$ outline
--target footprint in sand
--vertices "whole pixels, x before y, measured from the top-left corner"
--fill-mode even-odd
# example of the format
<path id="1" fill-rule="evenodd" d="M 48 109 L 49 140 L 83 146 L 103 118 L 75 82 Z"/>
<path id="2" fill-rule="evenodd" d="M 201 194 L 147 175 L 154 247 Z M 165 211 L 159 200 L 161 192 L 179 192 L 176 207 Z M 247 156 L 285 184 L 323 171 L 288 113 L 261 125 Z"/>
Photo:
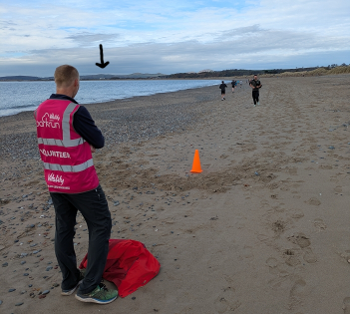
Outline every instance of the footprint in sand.
<path id="1" fill-rule="evenodd" d="M 327 226 L 322 219 L 315 219 L 314 221 L 314 225 L 318 231 L 324 230 L 328 227 Z"/>
<path id="2" fill-rule="evenodd" d="M 223 292 L 219 295 L 215 302 L 215 308 L 217 312 L 217 313 L 221 314 L 235 311 L 241 304 L 241 302 L 236 299 L 235 296 L 235 289 L 231 287 L 227 287 L 229 288 L 225 288 Z"/>
<path id="3" fill-rule="evenodd" d="M 292 287 L 291 291 L 290 289 L 290 294 L 292 297 L 295 296 L 300 296 L 304 295 L 304 289 L 305 291 L 306 282 L 302 279 L 300 279 L 296 281 Z"/>
<path id="4" fill-rule="evenodd" d="M 308 204 L 310 205 L 319 206 L 321 203 L 317 198 L 313 197 L 311 198 L 307 201 L 304 202 Z"/>
<path id="5" fill-rule="evenodd" d="M 342 186 L 336 186 L 334 189 L 335 192 L 340 193 L 342 192 Z"/>
<path id="6" fill-rule="evenodd" d="M 294 243 L 298 244 L 301 248 L 303 248 L 307 247 L 311 245 L 311 243 L 308 237 L 307 237 L 302 233 L 297 233 L 297 234 L 290 236 L 288 239 Z"/>
<path id="7" fill-rule="evenodd" d="M 295 252 L 293 250 L 289 249 L 288 249 L 283 252 L 283 254 L 285 259 L 285 263 L 289 266 L 294 267 L 300 264 L 301 263 L 297 256 L 295 256 Z"/>
<path id="8" fill-rule="evenodd" d="M 298 279 L 293 285 L 290 291 L 290 303 L 289 305 L 290 309 L 293 309 L 297 306 L 301 304 L 302 298 L 303 297 L 307 294 L 305 290 L 306 290 L 306 282 L 302 279 Z"/>
<path id="9" fill-rule="evenodd" d="M 316 256 L 313 252 L 311 248 L 307 247 L 304 251 L 303 259 L 308 263 L 315 263 L 317 261 L 317 257 Z"/>
<path id="10" fill-rule="evenodd" d="M 278 220 L 272 223 L 272 229 L 275 233 L 275 234 L 279 235 L 283 233 L 285 230 L 287 223 L 281 220 Z"/>
<path id="11" fill-rule="evenodd" d="M 299 219 L 303 217 L 304 217 L 304 212 L 303 214 L 302 210 L 298 209 L 293 209 L 292 212 L 291 217 L 295 219 Z"/>
<path id="12" fill-rule="evenodd" d="M 266 265 L 270 267 L 271 268 L 276 268 L 278 264 L 278 263 L 277 259 L 270 257 L 272 258 L 268 258 L 266 261 Z"/>

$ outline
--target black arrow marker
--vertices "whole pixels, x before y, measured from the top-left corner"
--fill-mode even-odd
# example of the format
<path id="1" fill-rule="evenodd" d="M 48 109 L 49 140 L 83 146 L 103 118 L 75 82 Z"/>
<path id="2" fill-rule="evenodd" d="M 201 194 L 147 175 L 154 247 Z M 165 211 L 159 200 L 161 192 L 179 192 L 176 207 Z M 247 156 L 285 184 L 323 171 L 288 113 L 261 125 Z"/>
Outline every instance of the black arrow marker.
<path id="1" fill-rule="evenodd" d="M 104 62 L 103 53 L 103 48 L 102 44 L 99 45 L 100 51 L 100 55 L 101 63 L 96 63 L 96 67 L 97 66 L 101 68 L 105 68 L 109 63 L 109 62 L 108 60 L 105 64 Z"/>

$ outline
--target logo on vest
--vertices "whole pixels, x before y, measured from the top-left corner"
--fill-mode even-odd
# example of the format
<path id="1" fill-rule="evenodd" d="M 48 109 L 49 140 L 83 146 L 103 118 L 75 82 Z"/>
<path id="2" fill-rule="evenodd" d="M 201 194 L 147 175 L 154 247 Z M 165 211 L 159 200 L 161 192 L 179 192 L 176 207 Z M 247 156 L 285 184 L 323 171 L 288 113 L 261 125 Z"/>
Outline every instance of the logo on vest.
<path id="1" fill-rule="evenodd" d="M 43 149 L 40 149 L 40 151 L 44 156 L 49 157 L 67 158 L 71 158 L 70 154 L 67 152 L 56 151 Z"/>
<path id="2" fill-rule="evenodd" d="M 50 113 L 52 114 L 46 113 L 42 116 L 42 117 L 41 121 L 37 121 L 37 127 L 57 128 L 60 128 L 60 122 L 59 124 L 60 118 L 60 116 L 56 114 Z"/>
<path id="3" fill-rule="evenodd" d="M 48 179 L 47 180 L 51 182 L 58 183 L 61 185 L 65 184 L 64 183 L 64 178 L 63 180 L 62 176 L 57 175 L 55 176 L 52 172 L 48 177 Z"/>

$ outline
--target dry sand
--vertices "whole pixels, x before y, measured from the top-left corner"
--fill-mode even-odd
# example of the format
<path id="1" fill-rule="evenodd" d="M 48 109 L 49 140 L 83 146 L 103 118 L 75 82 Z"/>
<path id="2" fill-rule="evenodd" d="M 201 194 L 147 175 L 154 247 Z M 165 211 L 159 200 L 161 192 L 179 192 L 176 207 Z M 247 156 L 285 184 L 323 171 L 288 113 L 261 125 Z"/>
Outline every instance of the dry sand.
<path id="1" fill-rule="evenodd" d="M 83 304 L 73 297 L 60 296 L 60 275 L 53 248 L 54 228 L 54 209 L 50 203 L 35 145 L 35 125 L 30 113 L 0 119 L 1 152 L 0 191 L 0 281 L 0 313 L 159 313 L 172 314 L 179 313 L 210 314 L 214 313 L 271 314 L 350 313 L 350 224 L 349 196 L 350 152 L 349 121 L 350 75 L 309 78 L 262 78 L 261 105 L 253 108 L 250 89 L 246 83 L 233 94 L 228 90 L 226 101 L 220 101 L 220 91 L 217 86 L 87 106 L 97 124 L 106 135 L 106 147 L 95 153 L 95 164 L 102 185 L 108 198 L 113 220 L 112 238 L 134 239 L 143 242 L 163 265 L 158 276 L 131 295 L 107 305 Z M 79 262 L 87 252 L 88 238 L 85 221 L 79 215 L 75 243 Z M 190 174 L 194 149 L 199 149 L 203 174 Z M 47 297 L 39 300 L 39 291 L 51 290 Z"/>

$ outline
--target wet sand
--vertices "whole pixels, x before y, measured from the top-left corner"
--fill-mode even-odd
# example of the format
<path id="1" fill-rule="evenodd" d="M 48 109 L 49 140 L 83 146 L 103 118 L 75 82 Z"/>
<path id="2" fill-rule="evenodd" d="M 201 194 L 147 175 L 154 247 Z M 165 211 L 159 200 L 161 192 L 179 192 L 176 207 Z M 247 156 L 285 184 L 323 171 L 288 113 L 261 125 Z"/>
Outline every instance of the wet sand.
<path id="1" fill-rule="evenodd" d="M 0 118 L 0 271 L 0 301 L 1 313 L 146 313 L 261 313 L 265 314 L 350 313 L 350 227 L 349 193 L 350 157 L 349 117 L 350 75 L 309 78 L 261 78 L 260 106 L 253 107 L 250 88 L 245 83 L 232 94 L 228 87 L 225 101 L 221 101 L 219 86 L 156 95 L 87 106 L 92 116 L 105 135 L 106 146 L 94 154 L 95 165 L 103 188 L 107 196 L 113 219 L 113 238 L 135 239 L 144 243 L 163 265 L 159 275 L 146 285 L 124 299 L 120 298 L 108 305 L 83 304 L 71 296 L 60 296 L 60 275 L 53 248 L 54 228 L 54 210 L 45 184 L 35 141 L 35 126 L 32 113 Z M 88 240 L 87 227 L 82 217 L 78 216 L 77 233 L 74 241 L 79 263 L 87 252 Z M 190 174 L 195 149 L 199 150 L 203 172 L 199 174 Z M 50 291 L 45 298 L 39 298 L 44 289 Z"/>

